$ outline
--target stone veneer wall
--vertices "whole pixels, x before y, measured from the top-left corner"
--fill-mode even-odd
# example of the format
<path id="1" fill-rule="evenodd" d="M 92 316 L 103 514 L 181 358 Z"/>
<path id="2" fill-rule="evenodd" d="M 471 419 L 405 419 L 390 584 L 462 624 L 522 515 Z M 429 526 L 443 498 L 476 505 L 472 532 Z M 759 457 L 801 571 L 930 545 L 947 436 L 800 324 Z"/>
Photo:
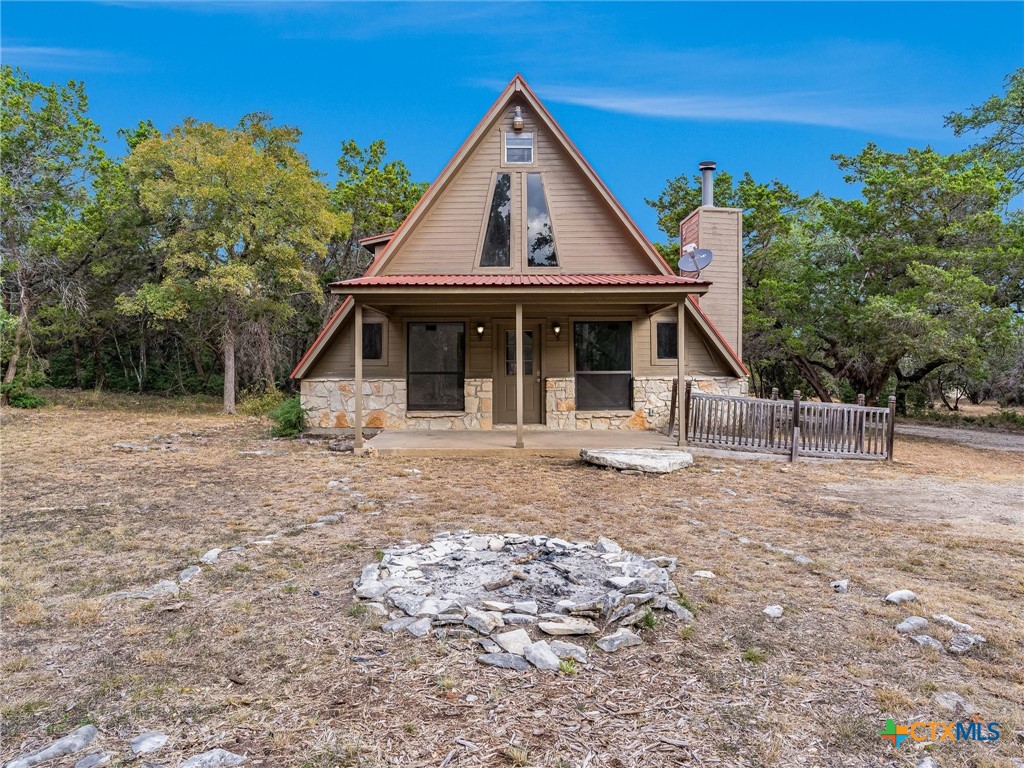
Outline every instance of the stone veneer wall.
<path id="1" fill-rule="evenodd" d="M 546 425 L 552 429 L 572 430 L 577 429 L 638 429 L 662 429 L 667 425 L 674 377 L 635 377 L 633 383 L 633 411 L 576 411 L 575 378 L 547 378 L 545 384 Z M 747 380 L 730 377 L 691 376 L 686 379 L 692 381 L 696 389 L 706 393 L 745 396 L 749 390 Z"/>
<path id="2" fill-rule="evenodd" d="M 465 379 L 465 413 L 431 412 L 406 412 L 406 379 L 384 379 L 365 379 L 363 383 L 363 426 L 367 428 L 392 429 L 435 429 L 440 430 L 493 429 L 493 391 L 491 379 Z M 667 425 L 673 377 L 636 377 L 633 382 L 633 411 L 576 411 L 575 378 L 545 379 L 546 428 L 563 430 L 584 429 L 662 429 Z M 319 378 L 301 380 L 301 404 L 309 410 L 309 424 L 323 428 L 352 428 L 354 423 L 354 383 L 352 379 Z M 706 393 L 742 396 L 748 393 L 747 380 L 731 377 L 687 376 L 696 389 Z"/>
<path id="3" fill-rule="evenodd" d="M 464 384 L 465 412 L 459 413 L 439 412 L 407 412 L 407 387 L 405 379 L 390 378 L 386 379 L 363 379 L 363 426 L 367 428 L 394 429 L 452 429 L 492 429 L 492 379 L 466 379 Z M 301 380 L 301 404 L 309 411 L 308 418 L 312 426 L 323 428 L 352 428 L 354 424 L 354 403 L 355 385 L 353 379 L 319 378 Z"/>

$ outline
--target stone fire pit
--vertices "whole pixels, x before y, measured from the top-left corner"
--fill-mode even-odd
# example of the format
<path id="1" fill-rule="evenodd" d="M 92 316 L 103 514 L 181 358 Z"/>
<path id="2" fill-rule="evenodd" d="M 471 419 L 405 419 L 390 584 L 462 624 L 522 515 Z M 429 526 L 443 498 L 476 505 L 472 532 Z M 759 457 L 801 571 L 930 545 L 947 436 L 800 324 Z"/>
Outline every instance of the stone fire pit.
<path id="1" fill-rule="evenodd" d="M 459 638 L 477 641 L 484 652 L 477 658 L 483 664 L 518 669 L 536 668 L 558 670 L 561 659 L 587 660 L 587 648 L 566 640 L 595 636 L 597 647 L 607 652 L 643 642 L 631 627 L 651 620 L 648 615 L 660 611 L 684 622 L 691 622 L 694 616 L 674 599 L 680 594 L 669 576 L 677 564 L 674 557 L 645 558 L 624 550 L 614 542 L 600 537 L 596 543 L 567 541 L 559 538 L 511 534 L 489 535 L 460 532 L 439 534 L 429 544 L 407 544 L 385 549 L 380 562 L 366 566 L 355 584 L 356 597 L 388 620 L 380 628 L 387 633 L 407 632 L 418 637 Z"/>

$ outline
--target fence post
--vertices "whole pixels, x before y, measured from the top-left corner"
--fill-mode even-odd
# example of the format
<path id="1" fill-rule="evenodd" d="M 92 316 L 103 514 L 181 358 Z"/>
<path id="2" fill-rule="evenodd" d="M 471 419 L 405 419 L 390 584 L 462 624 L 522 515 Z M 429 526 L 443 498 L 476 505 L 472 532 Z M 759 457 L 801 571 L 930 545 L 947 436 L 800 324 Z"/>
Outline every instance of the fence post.
<path id="1" fill-rule="evenodd" d="M 887 442 L 887 461 L 893 462 L 893 454 L 895 423 L 896 407 L 896 397 L 892 394 L 888 400 L 888 409 Z"/>
<path id="2" fill-rule="evenodd" d="M 800 390 L 794 390 L 793 397 L 793 416 L 792 431 L 793 433 L 791 451 L 791 462 L 795 462 L 798 458 L 799 450 L 800 426 L 800 403 L 801 395 Z"/>
<path id="3" fill-rule="evenodd" d="M 855 427 L 856 431 L 855 438 L 855 447 L 857 453 L 862 453 L 864 448 L 865 416 L 864 412 L 855 412 Z M 865 406 L 865 395 L 861 393 L 856 396 L 856 404 L 859 406 Z"/>
<path id="4" fill-rule="evenodd" d="M 688 434 L 688 430 L 690 409 L 691 399 L 692 381 L 687 380 L 685 383 L 684 398 L 683 396 L 681 407 L 683 408 L 682 417 L 682 427 L 684 431 L 684 434 Z"/>
<path id="5" fill-rule="evenodd" d="M 774 401 L 778 400 L 778 395 L 779 391 L 777 387 L 773 387 L 771 391 L 770 399 Z"/>

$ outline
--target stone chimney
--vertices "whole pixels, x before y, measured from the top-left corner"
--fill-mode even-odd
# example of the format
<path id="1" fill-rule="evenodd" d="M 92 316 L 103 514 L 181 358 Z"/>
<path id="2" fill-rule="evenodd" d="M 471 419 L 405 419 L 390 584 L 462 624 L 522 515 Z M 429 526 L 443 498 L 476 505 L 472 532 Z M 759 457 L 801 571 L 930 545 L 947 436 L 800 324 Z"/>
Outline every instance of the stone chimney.
<path id="1" fill-rule="evenodd" d="M 700 306 L 735 352 L 742 357 L 743 303 L 742 252 L 742 213 L 740 209 L 715 207 L 713 203 L 713 175 L 716 164 L 707 160 L 699 165 L 702 175 L 702 206 L 691 213 L 680 225 L 680 249 L 690 244 L 702 249 L 710 249 L 714 254 L 714 260 L 700 274 L 700 278 L 714 283 L 708 292 L 699 299 Z M 685 275 L 693 274 L 680 271 Z"/>

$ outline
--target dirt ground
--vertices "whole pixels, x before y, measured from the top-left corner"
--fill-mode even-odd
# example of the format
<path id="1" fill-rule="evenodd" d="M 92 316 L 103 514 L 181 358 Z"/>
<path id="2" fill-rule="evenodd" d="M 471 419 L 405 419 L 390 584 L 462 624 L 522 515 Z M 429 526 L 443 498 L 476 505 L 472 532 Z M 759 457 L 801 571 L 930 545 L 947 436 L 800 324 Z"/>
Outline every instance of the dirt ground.
<path id="1" fill-rule="evenodd" d="M 536 457 L 489 459 L 362 458 L 326 451 L 323 443 L 268 439 L 266 422 L 148 399 L 85 399 L 76 405 L 2 413 L 3 548 L 0 683 L 4 722 L 0 760 L 38 746 L 89 722 L 101 729 L 97 744 L 123 755 L 126 740 L 148 729 L 163 731 L 172 739 L 152 760 L 167 767 L 214 746 L 245 754 L 250 766 L 612 766 L 914 766 L 927 753 L 941 766 L 1010 767 L 1024 752 L 1024 455 L 900 436 L 895 463 L 785 463 L 699 458 L 692 469 L 669 476 L 628 476 L 563 459 Z M 607 656 L 597 649 L 574 675 L 481 668 L 469 642 L 386 637 L 353 602 L 351 580 L 389 543 L 462 528 L 592 540 L 603 534 L 642 554 L 679 557 L 675 581 L 698 616 L 689 628 L 667 620 L 642 632 L 646 643 Z M 901 723 L 958 719 L 935 700 L 949 690 L 960 694 L 1002 731 L 998 742 L 912 742 L 895 748 L 877 735 L 888 716 Z M 918 647 L 892 629 L 904 616 L 941 613 L 971 623 L 988 641 L 962 658 Z M 105 595 L 171 578 L 211 548 L 247 545 L 206 568 L 174 599 L 104 601 Z M 920 595 L 910 606 L 887 605 L 882 597 L 904 587 Z M 294 532 L 293 527 L 331 513 L 343 514 L 338 523 Z M 120 452 L 111 446 L 119 440 L 151 444 L 150 452 Z M 766 543 L 812 557 L 810 566 L 764 547 Z M 786 607 L 782 620 L 768 619 L 761 610 L 774 602 Z M 268 533 L 291 531 L 267 546 L 251 544 Z M 833 592 L 830 580 L 850 579 L 848 594 Z M 716 579 L 691 579 L 693 570 L 712 570 Z M 327 488 L 327 481 L 344 478 L 349 490 Z M 947 641 L 951 632 L 931 624 L 932 635 Z"/>

